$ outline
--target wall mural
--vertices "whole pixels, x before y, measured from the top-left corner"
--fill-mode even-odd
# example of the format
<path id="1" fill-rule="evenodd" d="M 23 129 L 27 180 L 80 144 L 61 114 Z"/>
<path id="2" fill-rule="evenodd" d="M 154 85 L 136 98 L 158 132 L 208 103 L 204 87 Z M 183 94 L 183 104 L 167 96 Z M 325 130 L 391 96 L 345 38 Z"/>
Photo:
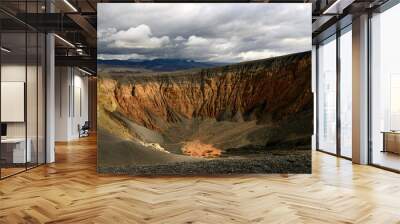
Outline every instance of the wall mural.
<path id="1" fill-rule="evenodd" d="M 313 130 L 313 95 L 311 89 L 311 4 L 218 3 L 202 4 L 175 3 L 171 4 L 137 3 L 118 4 L 106 3 L 98 6 L 98 171 L 102 173 L 126 173 L 134 175 L 196 175 L 246 173 L 311 173 L 311 137 Z"/>

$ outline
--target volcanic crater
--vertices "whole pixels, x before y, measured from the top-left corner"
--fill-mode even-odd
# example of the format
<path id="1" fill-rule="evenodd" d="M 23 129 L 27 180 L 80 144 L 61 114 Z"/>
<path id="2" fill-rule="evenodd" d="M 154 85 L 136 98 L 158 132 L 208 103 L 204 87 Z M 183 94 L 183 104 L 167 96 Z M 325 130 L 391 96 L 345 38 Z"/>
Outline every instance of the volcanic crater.
<path id="1" fill-rule="evenodd" d="M 273 173 L 283 169 L 295 172 L 310 172 L 313 99 L 311 88 L 311 56 L 310 51 L 284 56 L 217 67 L 169 72 L 122 70 L 114 71 L 109 69 L 99 75 L 98 88 L 99 152 L 99 172 L 120 172 L 152 174 L 162 174 L 168 165 L 171 173 L 180 173 L 184 172 L 203 173 L 213 172 L 215 161 L 224 160 L 220 164 L 225 166 L 219 172 L 253 172 L 254 167 L 249 167 L 259 163 L 257 173 L 271 169 Z M 183 165 L 187 169 L 176 169 L 177 164 Z"/>

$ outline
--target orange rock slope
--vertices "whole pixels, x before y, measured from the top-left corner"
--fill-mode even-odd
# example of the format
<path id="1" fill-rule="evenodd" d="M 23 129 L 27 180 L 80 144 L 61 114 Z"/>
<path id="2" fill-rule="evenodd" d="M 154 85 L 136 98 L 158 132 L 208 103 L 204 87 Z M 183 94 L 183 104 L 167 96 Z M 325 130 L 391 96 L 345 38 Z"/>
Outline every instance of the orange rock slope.
<path id="1" fill-rule="evenodd" d="M 153 130 L 162 130 L 165 124 L 195 117 L 212 118 L 235 121 L 248 120 L 256 120 L 260 122 L 277 121 L 293 116 L 306 110 L 311 110 L 313 101 L 311 89 L 311 52 L 306 52 L 262 60 L 247 62 L 215 68 L 176 72 L 127 75 L 123 78 L 117 78 L 113 76 L 100 76 L 99 85 L 99 107 L 108 111 L 117 111 L 134 122 L 138 124 Z"/>

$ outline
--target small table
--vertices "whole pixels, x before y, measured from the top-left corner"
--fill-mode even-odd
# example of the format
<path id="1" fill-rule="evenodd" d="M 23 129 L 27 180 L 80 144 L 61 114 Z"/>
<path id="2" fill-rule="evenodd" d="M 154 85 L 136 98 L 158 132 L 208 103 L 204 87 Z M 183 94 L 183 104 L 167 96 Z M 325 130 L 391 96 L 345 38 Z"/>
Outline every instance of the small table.
<path id="1" fill-rule="evenodd" d="M 6 139 L 1 139 L 2 151 L 2 156 L 7 162 L 16 164 L 21 163 L 31 162 L 31 140 L 29 137 L 28 139 L 22 138 L 4 138 Z M 27 143 L 26 152 L 25 150 L 25 139 Z M 3 154 L 5 154 L 5 157 L 3 157 Z"/>
<path id="2" fill-rule="evenodd" d="M 389 152 L 393 153 L 400 154 L 400 131 L 384 131 L 380 133 L 384 134 L 383 135 L 383 148 L 382 152 Z"/>

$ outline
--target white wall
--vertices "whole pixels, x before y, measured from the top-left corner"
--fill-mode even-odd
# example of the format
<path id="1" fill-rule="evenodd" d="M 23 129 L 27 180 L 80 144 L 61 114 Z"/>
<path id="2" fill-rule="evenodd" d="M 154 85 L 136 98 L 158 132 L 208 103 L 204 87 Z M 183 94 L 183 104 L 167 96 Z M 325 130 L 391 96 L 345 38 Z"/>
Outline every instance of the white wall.
<path id="1" fill-rule="evenodd" d="M 79 73 L 79 75 L 74 74 L 74 93 L 73 91 L 74 104 L 73 112 L 72 127 L 71 134 L 74 138 L 79 137 L 78 128 L 78 124 L 82 126 L 86 120 L 87 122 L 88 120 L 88 78 L 80 75 L 83 73 Z"/>
<path id="2" fill-rule="evenodd" d="M 25 82 L 25 76 L 26 72 L 25 70 L 26 68 L 24 63 L 24 65 L 12 64 L 1 65 L 1 81 L 18 81 Z M 11 123 L 7 123 L 7 137 L 25 137 L 25 122 L 13 122 Z M 1 108 L 2 110 L 6 110 L 6 108 Z"/>
<path id="3" fill-rule="evenodd" d="M 88 78 L 81 72 L 78 69 L 70 67 L 56 67 L 56 76 L 55 107 L 55 124 L 56 128 L 55 137 L 55 141 L 67 141 L 79 138 L 78 125 L 83 125 L 85 121 L 88 121 Z"/>
<path id="4" fill-rule="evenodd" d="M 11 63 L 7 64 L 2 64 L 1 69 L 1 82 L 24 82 L 26 85 L 26 108 L 24 105 L 21 112 L 26 114 L 26 120 L 21 122 L 6 122 L 7 126 L 7 138 L 24 138 L 25 134 L 29 140 L 31 150 L 32 160 L 34 163 L 38 157 L 40 163 L 45 163 L 44 159 L 45 141 L 44 137 L 45 133 L 44 127 L 45 123 L 44 116 L 44 88 L 43 90 L 44 83 L 42 70 L 41 66 L 31 65 L 25 66 L 25 64 Z M 3 112 L 12 109 L 10 108 L 0 108 Z M 3 98 L 8 96 L 2 96 Z"/>
<path id="5" fill-rule="evenodd" d="M 3 64 L 1 67 L 1 81 L 8 82 L 6 81 L 11 81 L 26 82 L 25 78 L 26 74 L 26 68 L 24 63 L 23 65 L 17 64 Z M 7 122 L 7 137 L 25 137 L 25 122 Z M 27 69 L 29 75 L 33 72 L 36 74 L 36 67 L 28 66 Z M 28 89 L 27 96 L 36 98 L 36 89 L 31 93 L 28 91 L 32 89 Z M 29 116 L 34 114 L 28 113 L 28 121 L 31 121 L 37 118 L 35 113 L 33 118 Z M 27 99 L 28 103 L 34 101 L 31 99 Z M 1 108 L 2 110 L 6 110 L 8 108 Z M 33 125 L 28 125 L 29 128 Z M 36 82 L 32 84 L 36 85 Z"/>
<path id="6" fill-rule="evenodd" d="M 68 141 L 69 126 L 68 122 L 69 112 L 69 105 L 68 101 L 70 100 L 68 95 L 69 89 L 70 80 L 69 73 L 69 67 L 56 67 L 55 70 L 55 114 L 54 112 L 55 118 L 55 141 Z"/>

